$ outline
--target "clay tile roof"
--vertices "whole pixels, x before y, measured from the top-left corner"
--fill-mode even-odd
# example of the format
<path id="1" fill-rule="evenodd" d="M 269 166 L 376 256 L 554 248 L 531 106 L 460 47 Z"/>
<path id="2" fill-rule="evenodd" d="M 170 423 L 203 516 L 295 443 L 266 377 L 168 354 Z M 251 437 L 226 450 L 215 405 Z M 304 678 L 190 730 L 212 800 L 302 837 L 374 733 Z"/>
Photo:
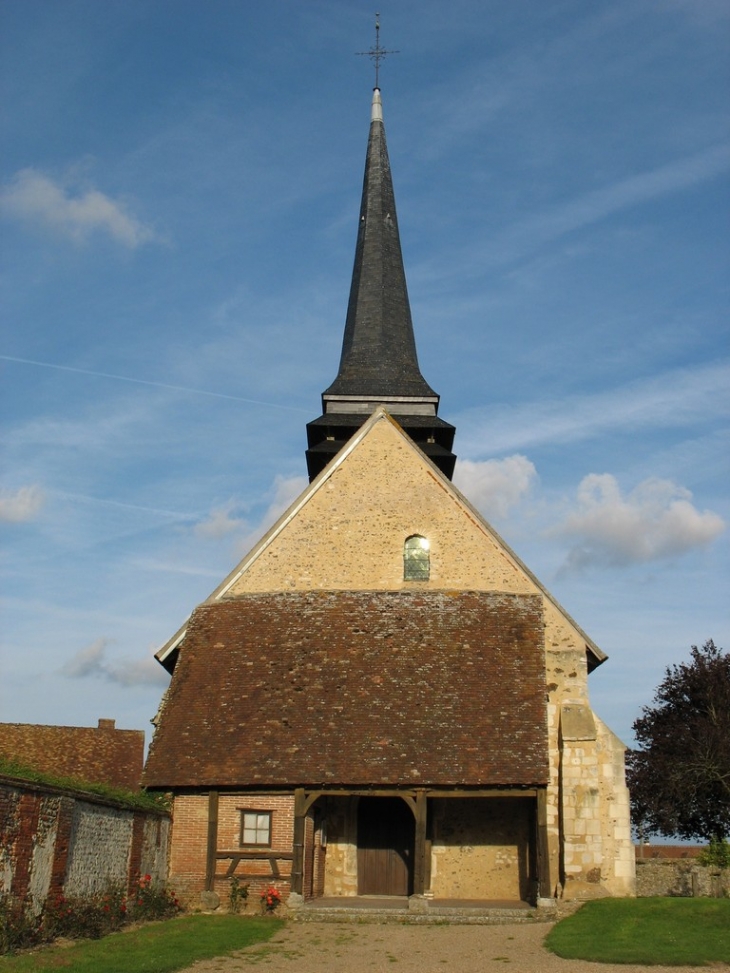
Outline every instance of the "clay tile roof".
<path id="1" fill-rule="evenodd" d="M 470 592 L 320 592 L 248 595 L 199 607 L 192 616 L 146 766 L 145 784 L 160 788 L 324 785 L 433 785 L 532 786 L 547 783 L 548 760 L 541 596 Z"/>
<path id="2" fill-rule="evenodd" d="M 144 756 L 144 731 L 116 729 L 113 720 L 100 719 L 97 728 L 23 724 L 0 724 L 0 756 L 13 760 L 39 771 L 61 777 L 72 777 L 84 782 L 97 783 L 134 790 L 140 787 Z"/>

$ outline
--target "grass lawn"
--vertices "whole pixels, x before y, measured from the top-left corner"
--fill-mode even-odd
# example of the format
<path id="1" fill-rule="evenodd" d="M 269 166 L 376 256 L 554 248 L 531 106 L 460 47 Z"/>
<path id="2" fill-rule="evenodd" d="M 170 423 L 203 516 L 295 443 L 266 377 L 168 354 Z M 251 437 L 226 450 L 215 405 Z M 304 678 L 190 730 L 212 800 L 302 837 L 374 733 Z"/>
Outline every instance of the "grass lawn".
<path id="1" fill-rule="evenodd" d="M 603 899 L 587 903 L 574 915 L 559 922 L 546 937 L 545 945 L 558 956 L 600 962 L 669 965 L 702 965 L 721 962 L 730 963 L 730 899 L 657 898 Z"/>
<path id="2" fill-rule="evenodd" d="M 99 940 L 77 942 L 72 945 L 50 946 L 31 953 L 0 957 L 0 973 L 109 973 L 172 973 L 188 966 L 197 960 L 228 954 L 235 950 L 268 940 L 280 927 L 280 920 L 256 917 L 193 915 L 138 927 L 129 931 L 116 933 Z"/>

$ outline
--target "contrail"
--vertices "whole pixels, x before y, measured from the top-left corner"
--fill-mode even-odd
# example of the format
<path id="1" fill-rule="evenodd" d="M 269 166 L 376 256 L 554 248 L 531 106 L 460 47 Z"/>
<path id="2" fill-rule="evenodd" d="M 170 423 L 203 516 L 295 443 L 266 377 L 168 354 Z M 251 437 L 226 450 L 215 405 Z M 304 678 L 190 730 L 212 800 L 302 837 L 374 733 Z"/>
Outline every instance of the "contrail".
<path id="1" fill-rule="evenodd" d="M 69 366 L 32 360 L 0 354 L 0 360 L 53 369 L 141 385 L 235 401 L 305 414 L 307 411 L 303 409 L 278 403 L 274 403 L 211 391 L 178 386 L 169 384 L 107 373 Z"/>

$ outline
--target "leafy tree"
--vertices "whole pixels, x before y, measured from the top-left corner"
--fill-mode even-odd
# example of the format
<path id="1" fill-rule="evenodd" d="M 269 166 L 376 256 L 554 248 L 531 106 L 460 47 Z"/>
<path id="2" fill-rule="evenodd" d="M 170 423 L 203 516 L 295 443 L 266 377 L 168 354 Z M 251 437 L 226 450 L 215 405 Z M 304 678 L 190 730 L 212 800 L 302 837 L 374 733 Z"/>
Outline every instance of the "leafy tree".
<path id="1" fill-rule="evenodd" d="M 627 753 L 627 780 L 631 793 L 632 818 L 637 829 L 687 839 L 724 839 L 730 832 L 730 656 L 710 640 L 699 649 L 692 645 L 690 662 L 668 667 L 650 706 L 641 708 L 643 715 L 634 722 L 633 728 L 640 748 Z"/>

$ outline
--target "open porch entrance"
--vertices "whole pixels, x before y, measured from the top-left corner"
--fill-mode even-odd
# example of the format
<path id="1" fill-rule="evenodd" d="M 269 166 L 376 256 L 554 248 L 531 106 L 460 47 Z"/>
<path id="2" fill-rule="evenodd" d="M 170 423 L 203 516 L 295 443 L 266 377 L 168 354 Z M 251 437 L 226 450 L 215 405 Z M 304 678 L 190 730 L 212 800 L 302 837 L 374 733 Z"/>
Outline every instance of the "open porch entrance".
<path id="1" fill-rule="evenodd" d="M 551 895 L 547 863 L 547 836 L 544 789 L 465 790 L 421 789 L 406 791 L 299 791 L 295 801 L 295 852 L 291 887 L 306 899 L 373 896 L 382 897 L 421 896 L 429 900 L 532 901 Z M 300 835 L 301 859 L 296 860 Z"/>

